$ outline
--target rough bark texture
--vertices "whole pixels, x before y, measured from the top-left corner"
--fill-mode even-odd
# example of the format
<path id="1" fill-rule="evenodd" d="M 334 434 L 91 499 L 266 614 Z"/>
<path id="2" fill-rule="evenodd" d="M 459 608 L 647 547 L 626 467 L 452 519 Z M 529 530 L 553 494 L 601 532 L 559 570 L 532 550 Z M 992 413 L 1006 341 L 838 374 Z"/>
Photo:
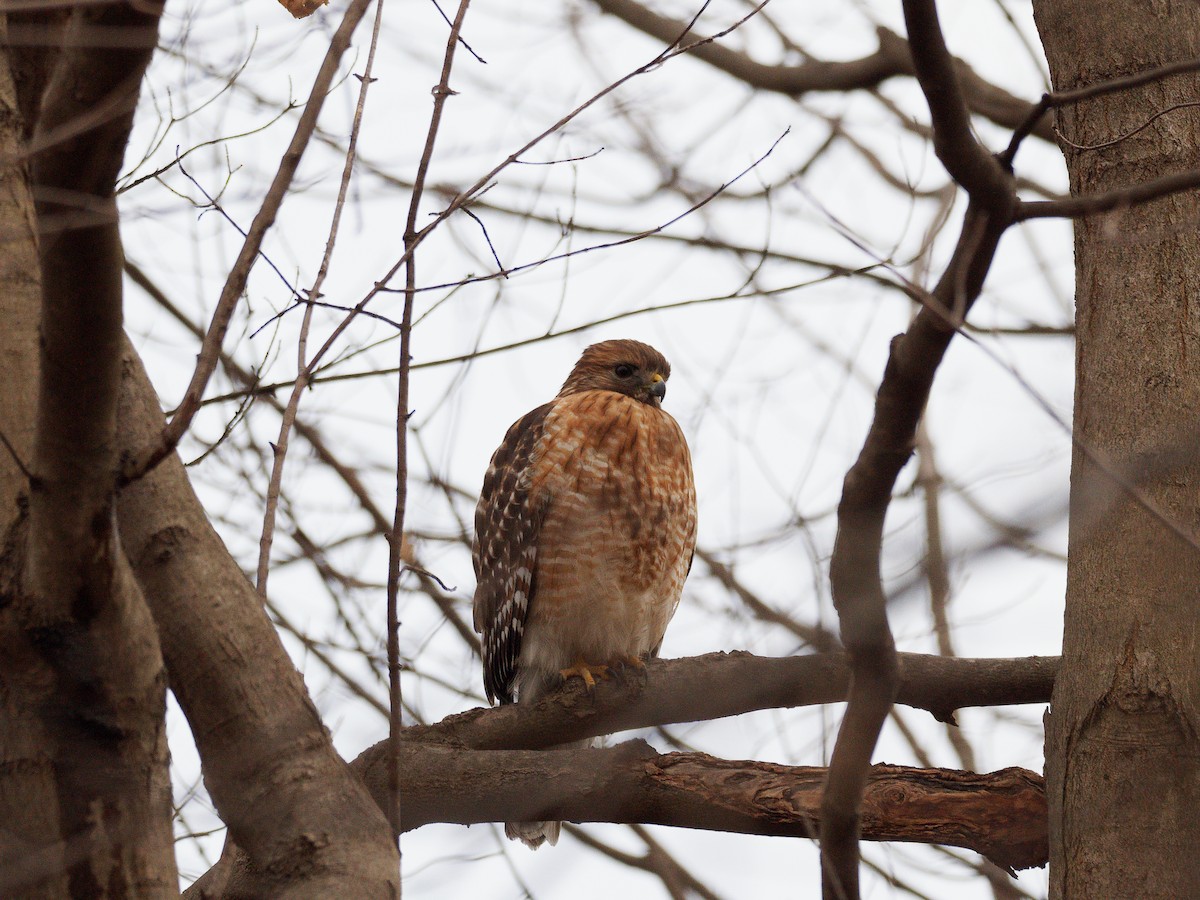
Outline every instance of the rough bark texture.
<path id="1" fill-rule="evenodd" d="M 824 768 L 784 766 L 768 762 L 720 759 L 701 753 L 657 753 L 642 741 L 632 741 L 607 749 L 532 751 L 475 751 L 435 745 L 406 746 L 402 752 L 405 829 L 435 822 L 481 823 L 490 821 L 555 819 L 655 823 L 709 830 L 813 838 L 819 830 Z M 1042 779 L 1033 772 L 1012 768 L 988 774 L 879 765 L 870 768 L 863 798 L 861 825 L 864 839 L 948 844 L 976 850 L 1004 868 L 1027 868 L 1046 864 L 1046 810 Z M 352 764 L 379 803 L 387 802 L 386 746 L 369 748 Z"/>
<path id="2" fill-rule="evenodd" d="M 40 287 L 35 214 L 26 168 L 20 161 L 25 127 L 10 69 L 10 54 L 3 45 L 5 22 L 0 16 L 0 323 L 0 372 L 4 372 L 3 388 L 0 392 L 0 431 L 27 468 L 32 458 L 38 378 L 38 354 L 37 331 L 40 312 Z M 29 489 L 25 477 L 10 450 L 0 445 L 0 526 L 6 526 L 16 514 L 17 497 Z"/>
<path id="3" fill-rule="evenodd" d="M 1077 375 L 1067 598 L 1063 663 L 1047 719 L 1047 765 L 1053 897 L 1193 897 L 1200 880 L 1200 745 L 1198 625 L 1200 618 L 1200 552 L 1167 524 L 1193 535 L 1200 533 L 1200 462 L 1195 453 L 1200 384 L 1195 368 L 1200 352 L 1200 241 L 1200 198 L 1191 192 L 1081 221 L 1076 228 L 1077 302 Z M 1200 166 L 1200 111 L 1182 106 L 1153 119 L 1176 104 L 1196 102 L 1200 78 L 1187 74 L 1061 109 L 1056 116 L 1074 195 L 1114 189 Z M 1194 4 L 1128 4 L 1119 0 L 1042 0 L 1034 9 L 1057 90 L 1070 89 L 1200 55 L 1200 8 Z M 1151 513 L 1102 470 L 1117 471 L 1158 513 Z"/>

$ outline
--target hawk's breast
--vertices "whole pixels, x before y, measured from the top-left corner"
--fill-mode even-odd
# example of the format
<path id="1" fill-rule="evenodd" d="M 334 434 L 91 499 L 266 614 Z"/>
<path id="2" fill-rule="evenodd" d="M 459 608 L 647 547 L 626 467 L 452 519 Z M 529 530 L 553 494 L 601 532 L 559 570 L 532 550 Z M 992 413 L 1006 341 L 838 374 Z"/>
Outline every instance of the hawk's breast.
<path id="1" fill-rule="evenodd" d="M 643 655 L 657 647 L 678 602 L 694 548 L 696 525 L 695 497 L 689 453 L 680 427 L 668 413 L 622 394 L 608 391 L 587 391 L 558 399 L 546 417 L 527 477 L 530 496 L 547 505 L 538 540 L 537 593 L 526 626 L 520 664 L 547 671 L 567 666 L 579 657 L 592 662 L 604 662 L 615 657 Z"/>

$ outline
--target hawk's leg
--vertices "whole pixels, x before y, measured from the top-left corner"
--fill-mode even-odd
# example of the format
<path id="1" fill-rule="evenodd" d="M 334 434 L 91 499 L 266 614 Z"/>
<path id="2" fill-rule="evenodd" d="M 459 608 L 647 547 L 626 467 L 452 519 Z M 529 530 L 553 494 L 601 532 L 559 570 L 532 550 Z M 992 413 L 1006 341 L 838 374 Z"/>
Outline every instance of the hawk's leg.
<path id="1" fill-rule="evenodd" d="M 580 657 L 569 667 L 561 669 L 559 673 L 565 680 L 575 676 L 582 678 L 589 692 L 593 690 L 597 680 L 603 680 L 608 677 L 609 665 L 587 663 Z"/>

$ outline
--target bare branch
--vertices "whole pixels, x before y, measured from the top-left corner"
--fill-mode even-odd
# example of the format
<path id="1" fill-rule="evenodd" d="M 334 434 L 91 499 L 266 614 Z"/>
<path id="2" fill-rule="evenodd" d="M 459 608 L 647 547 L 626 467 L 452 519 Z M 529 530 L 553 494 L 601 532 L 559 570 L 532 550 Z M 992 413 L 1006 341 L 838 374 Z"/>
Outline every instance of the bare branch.
<path id="1" fill-rule="evenodd" d="M 810 837 L 817 831 L 825 770 L 818 767 L 793 767 L 764 762 L 724 760 L 700 753 L 657 753 L 641 740 L 608 749 L 529 751 L 480 751 L 423 745 L 402 749 L 407 830 L 433 822 L 473 823 L 554 818 L 574 821 L 639 822 L 755 834 Z M 947 844 L 976 850 L 1005 868 L 1026 868 L 1045 865 L 1048 853 L 1046 802 L 1042 777 L 1024 769 L 1007 769 L 985 775 L 941 769 L 915 769 L 882 765 L 870 769 L 863 807 L 863 832 L 866 839 Z M 384 801 L 386 776 L 379 746 L 369 749 L 351 764 L 378 802 Z"/>
<path id="2" fill-rule="evenodd" d="M 307 300 L 297 345 L 297 377 L 287 404 L 282 413 L 279 434 L 273 445 L 273 464 L 267 490 L 255 584 L 261 597 L 266 597 L 277 507 L 291 431 L 302 395 L 312 376 L 312 366 L 307 358 L 307 344 L 315 303 L 319 297 L 330 267 L 353 169 L 368 91 L 370 87 L 382 17 L 383 1 L 379 0 L 366 62 L 360 85 L 337 197 L 334 206 L 324 253 L 316 276 L 305 294 Z"/>
<path id="3" fill-rule="evenodd" d="M 248 853 L 252 866 L 244 875 L 253 879 L 257 896 L 278 896 L 279 878 L 324 897 L 369 890 L 385 895 L 393 891 L 398 867 L 386 819 L 350 777 L 254 589 L 211 526 L 175 454 L 120 493 L 118 508 L 122 542 L 155 617 L 174 693 L 186 715 L 203 762 L 206 787 L 235 842 Z M 119 431 L 127 447 L 143 447 L 162 431 L 163 419 L 155 392 L 132 349 L 127 349 Z M 245 778 L 270 780 L 269 792 L 247 792 Z M 316 833 L 333 838 L 316 845 L 306 836 Z"/>
<path id="4" fill-rule="evenodd" d="M 455 93 L 449 85 L 458 39 L 470 0 L 460 0 L 447 42 L 439 81 L 433 90 L 433 108 L 411 195 L 404 234 L 405 256 L 405 283 L 403 313 L 400 337 L 396 428 L 396 496 L 389 548 L 387 580 L 386 632 L 390 705 L 389 712 L 389 754 L 388 803 L 384 807 L 396 833 L 402 832 L 401 805 L 400 738 L 402 697 L 399 640 L 399 583 L 402 566 L 402 549 L 408 490 L 408 467 L 407 444 L 410 412 L 409 403 L 412 322 L 416 285 L 416 249 L 420 238 L 416 225 L 420 207 L 446 100 Z"/>
<path id="5" fill-rule="evenodd" d="M 695 46 L 688 53 L 752 87 L 798 97 L 814 91 L 847 91 L 872 88 L 892 77 L 914 75 L 915 71 L 907 40 L 888 29 L 876 28 L 879 45 L 877 52 L 860 59 L 841 62 L 810 60 L 798 65 L 767 65 L 717 43 Z M 1005 127 L 1015 128 L 1025 120 L 1030 104 L 985 80 L 962 60 L 953 59 L 954 68 L 965 89 L 971 110 Z M 658 15 L 635 0 L 593 0 L 599 8 L 651 36 L 664 41 L 675 40 L 685 28 L 685 23 Z M 1034 133 L 1048 141 L 1053 141 L 1053 134 L 1047 123 L 1034 121 Z M 691 44 L 698 36 L 688 31 L 680 43 Z"/>
<path id="6" fill-rule="evenodd" d="M 1042 218 L 1080 218 L 1105 212 L 1124 207 L 1134 206 L 1174 194 L 1200 188 L 1200 168 L 1163 176 L 1143 183 L 1084 196 L 1076 196 L 1057 200 L 1027 201 L 1019 203 L 1014 215 L 1014 222 Z"/>
<path id="7" fill-rule="evenodd" d="M 648 660 L 646 678 L 602 681 L 591 693 L 574 681 L 531 706 L 511 705 L 454 714 L 436 724 L 405 729 L 406 740 L 440 741 L 482 749 L 535 749 L 629 729 L 721 718 L 761 709 L 790 708 L 845 700 L 851 672 L 844 652 L 780 658 L 759 657 L 742 651 L 671 660 Z M 1055 656 L 1017 659 L 969 659 L 898 653 L 897 703 L 927 710 L 941 721 L 950 721 L 957 708 L 1048 702 L 1059 663 Z"/>
<path id="8" fill-rule="evenodd" d="M 896 657 L 879 569 L 884 519 L 896 478 L 912 453 L 917 425 L 925 407 L 936 371 L 954 333 L 953 322 L 961 322 L 978 295 L 1008 220 L 995 220 L 972 200 L 953 256 L 934 291 L 906 333 L 894 339 L 876 402 L 875 416 L 860 455 L 846 477 L 838 512 L 839 525 L 830 568 L 831 585 L 845 643 L 854 667 L 848 705 L 831 759 L 830 778 L 823 801 L 822 851 L 828 861 L 824 868 L 826 900 L 858 897 L 857 802 L 880 729 L 891 705 L 897 684 Z"/>
<path id="9" fill-rule="evenodd" d="M 1011 166 L 1020 143 L 1043 119 L 1047 111 L 1108 94 L 1129 90 L 1151 83 L 1164 80 L 1175 75 L 1189 73 L 1200 70 L 1200 59 L 1189 59 L 1165 65 L 1154 67 L 1145 71 L 1084 86 L 1071 90 L 1045 93 L 1039 101 L 1030 111 L 1026 118 L 1015 130 L 1009 145 L 1001 159 Z"/>
<path id="10" fill-rule="evenodd" d="M 970 119 L 953 59 L 944 43 L 934 0 L 905 0 L 903 5 L 916 76 L 928 102 L 933 124 L 933 139 L 935 152 L 949 173 L 975 201 L 1000 215 L 1005 215 L 1016 202 L 1012 176 L 993 155 L 980 145 L 971 132 Z"/>

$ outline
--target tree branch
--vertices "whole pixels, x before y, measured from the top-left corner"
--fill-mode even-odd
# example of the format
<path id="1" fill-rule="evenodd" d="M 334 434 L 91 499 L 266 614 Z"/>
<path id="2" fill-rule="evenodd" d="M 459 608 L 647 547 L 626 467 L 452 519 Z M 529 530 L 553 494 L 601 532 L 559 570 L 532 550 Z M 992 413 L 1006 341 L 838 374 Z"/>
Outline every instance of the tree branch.
<path id="1" fill-rule="evenodd" d="M 247 889 L 255 896 L 334 896 L 341 894 L 391 895 L 397 875 L 396 855 L 386 820 L 347 771 L 256 593 L 211 526 L 175 453 L 120 494 L 118 510 L 122 541 L 158 625 L 173 691 L 189 721 L 203 764 L 206 786 L 234 841 L 248 853 L 249 863 L 234 874 L 251 881 Z M 161 433 L 163 418 L 154 390 L 132 348 L 127 348 L 119 431 L 127 448 L 144 447 Z M 322 836 L 315 846 L 310 835 Z"/>
<path id="2" fill-rule="evenodd" d="M 959 241 L 944 274 L 907 332 L 894 340 L 877 397 L 874 419 L 859 457 L 846 476 L 838 512 L 838 530 L 830 567 L 831 586 L 845 644 L 854 668 L 848 704 L 832 757 L 822 813 L 822 851 L 825 856 L 825 898 L 858 897 L 857 805 L 875 743 L 898 686 L 896 655 L 888 622 L 880 569 L 884 520 L 897 476 L 913 451 L 916 430 L 927 401 L 936 370 L 955 331 L 977 297 L 1009 219 L 994 217 L 972 198 L 967 210 Z"/>
<path id="3" fill-rule="evenodd" d="M 630 729 L 721 718 L 761 709 L 790 708 L 845 700 L 851 674 L 844 652 L 781 658 L 758 657 L 741 651 L 679 659 L 647 661 L 647 678 L 612 679 L 599 683 L 591 693 L 575 680 L 531 706 L 515 705 L 476 709 L 447 717 L 435 725 L 408 727 L 405 739 L 451 743 L 478 749 L 536 749 Z M 941 721 L 953 721 L 953 711 L 958 708 L 1048 702 L 1058 667 L 1057 656 L 1014 659 L 969 659 L 899 653 L 898 702 L 929 711 Z"/>
<path id="4" fill-rule="evenodd" d="M 860 59 L 841 62 L 810 60 L 799 65 L 766 65 L 718 43 L 702 44 L 688 53 L 752 87 L 797 97 L 816 91 L 847 91 L 872 88 L 893 77 L 914 75 L 915 71 L 907 40 L 883 27 L 877 29 L 879 46 L 875 53 Z M 1027 119 L 1031 104 L 986 81 L 967 64 L 956 58 L 952 64 L 963 87 L 971 110 L 1004 127 L 1017 128 Z M 686 23 L 656 14 L 635 0 L 594 0 L 596 6 L 650 36 L 664 42 L 675 41 L 685 31 Z M 1033 122 L 1032 132 L 1052 143 L 1054 136 L 1048 122 L 1040 119 Z M 687 45 L 700 38 L 688 30 L 680 44 Z"/>
<path id="5" fill-rule="evenodd" d="M 170 822 L 170 791 L 165 730 L 165 673 L 153 621 L 120 550 L 114 516 L 117 463 L 116 425 L 122 342 L 121 248 L 114 191 L 144 73 L 156 46 L 161 2 L 76 7 L 65 30 L 50 31 L 61 43 L 59 53 L 47 52 L 41 61 L 56 58 L 32 139 L 31 178 L 39 231 L 42 294 L 40 378 L 24 591 L 18 595 L 17 615 L 31 644 L 54 673 L 40 710 L 49 738 L 57 791 L 60 837 L 67 845 L 66 870 L 72 896 L 127 896 L 122 886 L 137 885 L 140 897 L 170 897 L 178 890 Z"/>
<path id="6" fill-rule="evenodd" d="M 1026 201 L 1019 204 L 1015 212 L 1014 221 L 1020 221 L 1047 217 L 1080 218 L 1124 207 L 1133 206 L 1152 201 L 1172 194 L 1200 188 L 1200 169 L 1193 169 L 1159 177 L 1139 184 L 1089 195 L 1069 197 L 1056 200 L 1036 201 Z"/>
<path id="7" fill-rule="evenodd" d="M 1050 109 L 1056 109 L 1108 94 L 1131 90 L 1149 83 L 1161 81 L 1179 74 L 1186 74 L 1200 70 L 1200 59 L 1187 59 L 1112 79 L 1105 80 L 1070 90 L 1044 93 L 1038 103 L 1031 108 L 1024 121 L 1015 128 L 1009 145 L 1002 155 L 1002 160 L 1010 166 L 1023 139 L 1044 121 L 1045 115 Z"/>
<path id="8" fill-rule="evenodd" d="M 933 126 L 933 143 L 936 154 L 954 180 L 966 190 L 973 200 L 1000 215 L 1007 215 L 1016 202 L 1012 174 L 976 140 L 971 130 L 970 118 L 953 58 L 946 45 L 941 31 L 934 0 L 904 0 L 903 6 L 916 77 L 928 102 Z"/>
<path id="9" fill-rule="evenodd" d="M 610 748 L 537 751 L 484 751 L 423 745 L 402 748 L 406 831 L 434 822 L 472 823 L 553 819 L 587 822 L 638 822 L 741 833 L 812 838 L 818 830 L 824 768 L 794 767 L 764 762 L 724 760 L 701 753 L 657 753 L 641 740 Z M 975 850 L 1008 870 L 1045 865 L 1048 853 L 1046 802 L 1042 777 L 1022 769 L 1007 769 L 985 775 L 937 769 L 916 769 L 882 765 L 871 768 L 863 803 L 863 835 L 870 840 L 949 844 Z M 351 763 L 379 804 L 387 801 L 387 777 L 384 745 L 376 745 Z"/>

